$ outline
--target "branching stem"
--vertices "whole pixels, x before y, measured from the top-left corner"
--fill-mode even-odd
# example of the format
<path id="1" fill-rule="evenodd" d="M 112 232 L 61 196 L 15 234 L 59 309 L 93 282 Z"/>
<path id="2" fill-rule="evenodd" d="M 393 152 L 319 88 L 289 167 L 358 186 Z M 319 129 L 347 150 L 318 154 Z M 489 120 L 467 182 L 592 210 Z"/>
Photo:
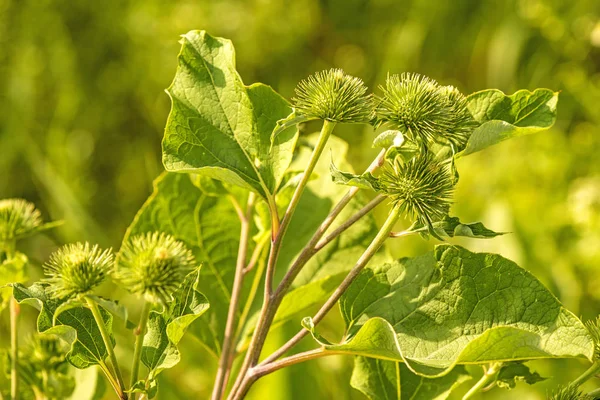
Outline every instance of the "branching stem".
<path id="1" fill-rule="evenodd" d="M 241 226 L 240 231 L 240 240 L 234 280 L 226 325 L 224 335 L 222 350 L 212 395 L 212 400 L 220 400 L 224 394 L 227 384 L 232 357 L 231 356 L 234 344 L 238 306 L 243 286 L 244 270 L 246 267 L 246 261 L 250 236 L 252 213 L 255 197 L 252 192 L 248 198 L 247 208 L 245 212 L 239 212 Z"/>
<path id="2" fill-rule="evenodd" d="M 336 303 L 358 275 L 380 248 L 388 237 L 398 219 L 400 214 L 400 210 L 398 206 L 394 206 L 390 212 L 386 220 L 376 236 L 358 260 L 350 272 L 325 303 L 313 317 L 313 321 L 315 325 L 320 322 L 323 318 Z M 273 362 L 282 356 L 299 342 L 308 334 L 307 330 L 303 329 L 291 339 L 261 363 L 263 365 Z"/>

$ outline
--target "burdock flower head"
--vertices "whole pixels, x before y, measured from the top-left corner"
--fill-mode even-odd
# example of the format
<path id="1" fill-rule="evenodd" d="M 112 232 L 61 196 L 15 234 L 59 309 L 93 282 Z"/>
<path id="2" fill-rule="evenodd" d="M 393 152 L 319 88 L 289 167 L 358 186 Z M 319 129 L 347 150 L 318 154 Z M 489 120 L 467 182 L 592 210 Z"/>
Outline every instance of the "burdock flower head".
<path id="1" fill-rule="evenodd" d="M 474 118 L 468 108 L 467 98 L 454 86 L 443 86 L 441 89 L 446 98 L 451 111 L 451 123 L 443 138 L 454 146 L 456 150 L 461 150 L 465 147 L 470 136 L 474 129 L 478 126 L 478 122 Z"/>
<path id="2" fill-rule="evenodd" d="M 115 279 L 132 293 L 143 295 L 148 301 L 166 303 L 171 299 L 174 292 L 180 285 L 188 273 L 192 271 L 195 266 L 195 260 L 190 250 L 181 242 L 169 235 L 162 233 L 155 232 L 136 236 L 129 240 L 124 244 L 118 257 L 115 272 Z"/>
<path id="3" fill-rule="evenodd" d="M 399 157 L 384 166 L 379 177 L 379 183 L 383 191 L 391 199 L 394 204 L 398 205 L 401 211 L 414 220 L 425 226 L 429 226 L 433 223 L 443 219 L 448 213 L 451 204 L 454 185 L 454 180 L 449 166 L 435 160 L 426 153 L 421 153 L 406 162 Z"/>
<path id="4" fill-rule="evenodd" d="M 418 74 L 402 73 L 404 74 L 388 76 L 385 86 L 380 86 L 383 94 L 378 100 L 376 115 L 377 124 L 390 124 L 408 137 L 412 141 L 427 146 L 428 143 L 434 142 L 444 144 L 451 144 L 456 147 L 464 146 L 474 126 L 474 121 L 467 107 L 466 99 L 456 88 L 440 86 L 436 81 Z"/>
<path id="5" fill-rule="evenodd" d="M 65 245 L 51 255 L 49 260 L 44 266 L 44 272 L 47 277 L 43 280 L 49 284 L 49 291 L 53 298 L 68 298 L 88 293 L 92 291 L 101 284 L 112 271 L 114 264 L 114 257 L 111 250 L 102 250 L 96 245 L 91 246 L 89 243 L 77 243 Z"/>
<path id="6" fill-rule="evenodd" d="M 34 232 L 42 223 L 41 214 L 33 204 L 22 199 L 5 199 L 0 201 L 0 242 L 11 241 Z"/>
<path id="7" fill-rule="evenodd" d="M 361 79 L 346 74 L 340 69 L 331 69 L 327 71 L 318 72 L 299 83 L 296 89 L 296 96 L 293 100 L 296 113 L 311 118 L 315 118 L 335 122 L 343 122 L 356 123 L 367 122 L 372 118 L 373 110 L 373 103 L 370 95 L 366 95 L 367 88 Z"/>

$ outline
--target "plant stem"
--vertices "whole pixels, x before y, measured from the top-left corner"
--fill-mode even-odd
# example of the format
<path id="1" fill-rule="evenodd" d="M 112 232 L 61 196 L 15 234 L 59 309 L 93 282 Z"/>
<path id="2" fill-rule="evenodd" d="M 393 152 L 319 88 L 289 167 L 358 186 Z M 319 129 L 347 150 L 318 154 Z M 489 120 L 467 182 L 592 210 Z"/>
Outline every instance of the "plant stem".
<path id="1" fill-rule="evenodd" d="M 141 354 L 143 346 L 144 335 L 145 335 L 151 309 L 151 303 L 147 301 L 144 301 L 139 324 L 137 328 L 135 329 L 134 334 L 136 336 L 135 340 L 135 344 L 133 360 L 131 370 L 131 374 L 130 387 L 132 388 L 138 380 L 140 363 L 141 359 Z M 135 394 L 132 394 L 132 397 L 135 398 Z"/>
<path id="2" fill-rule="evenodd" d="M 115 378 L 111 372 L 108 367 L 104 362 L 105 361 L 101 361 L 98 365 L 99 367 L 102 371 L 117 394 L 119 394 L 121 390 L 119 387 L 119 385 L 115 379 Z"/>
<path id="3" fill-rule="evenodd" d="M 385 195 L 378 195 L 360 210 L 350 218 L 329 234 L 320 240 L 314 248 L 313 250 L 315 254 L 346 230 L 348 229 L 356 222 L 367 214 L 386 199 Z"/>
<path id="4" fill-rule="evenodd" d="M 121 399 L 126 400 L 128 399 L 128 397 L 124 390 L 125 390 L 124 381 L 119 366 L 114 350 L 112 341 L 107 330 L 99 308 L 96 302 L 88 296 L 84 296 L 85 300 L 89 307 L 98 326 L 110 360 L 117 380 L 118 386 L 117 394 Z"/>
<path id="5" fill-rule="evenodd" d="M 580 386 L 595 375 L 599 373 L 600 371 L 600 360 L 597 360 L 581 375 L 572 382 L 571 385 L 576 386 Z"/>
<path id="6" fill-rule="evenodd" d="M 471 398 L 491 383 L 496 379 L 496 376 L 503 364 L 504 363 L 498 362 L 500 363 L 495 363 L 490 366 L 484 373 L 480 380 L 467 392 L 463 398 L 463 400 L 467 400 Z"/>
<path id="7" fill-rule="evenodd" d="M 314 316 L 313 321 L 315 325 L 321 321 L 331 308 L 333 308 L 341 296 L 383 244 L 388 237 L 399 217 L 400 211 L 399 206 L 394 206 L 388 216 L 378 233 L 343 281 L 336 289 L 326 302 Z M 308 334 L 307 330 L 303 329 L 275 352 L 264 360 L 262 364 L 266 364 L 272 362 L 280 357 L 293 347 Z"/>
<path id="8" fill-rule="evenodd" d="M 212 395 L 212 400 L 220 400 L 225 391 L 229 374 L 231 355 L 235 335 L 237 310 L 243 286 L 244 270 L 246 266 L 246 261 L 250 236 L 252 210 L 255 197 L 252 192 L 248 199 L 248 203 L 245 215 L 240 215 L 241 228 L 240 235 L 240 240 L 234 280 L 225 331 L 222 350 Z"/>
<path id="9" fill-rule="evenodd" d="M 271 295 L 273 290 L 273 279 L 275 268 L 282 242 L 304 190 L 313 172 L 330 136 L 337 123 L 325 120 L 322 127 L 317 143 L 312 153 L 307 166 L 298 185 L 295 190 L 283 218 L 278 232 L 272 245 L 267 266 L 267 272 L 265 284 L 265 294 Z"/>
<path id="10" fill-rule="evenodd" d="M 266 293 L 262 309 L 249 347 L 251 349 L 247 354 L 231 394 L 235 393 L 242 383 L 250 365 L 249 360 L 249 355 L 253 347 L 260 347 L 255 356 L 254 364 L 257 361 L 269 328 L 277 310 L 284 296 L 291 286 L 295 278 L 307 262 L 316 252 L 315 247 L 334 221 L 357 193 L 359 188 L 351 187 L 329 214 L 319 227 L 309 242 L 303 249 L 278 286 L 276 291 L 272 295 L 267 297 Z M 383 164 L 386 150 L 382 150 L 366 170 L 366 172 L 373 172 Z M 272 263 L 273 245 L 272 245 L 268 264 Z M 257 346 L 258 338 L 261 338 L 261 344 Z"/>
<path id="11" fill-rule="evenodd" d="M 335 354 L 334 352 L 327 352 L 322 348 L 316 349 L 296 354 L 262 366 L 256 366 L 250 370 L 250 374 L 256 377 L 256 379 L 286 367 L 303 362 Z"/>
<path id="12" fill-rule="evenodd" d="M 246 303 L 242 312 L 236 332 L 236 336 L 238 343 L 240 340 L 240 336 L 250 313 L 257 294 L 264 270 L 266 266 L 266 262 L 258 262 L 258 258 L 270 236 L 265 236 L 265 240 L 260 242 L 255 249 L 256 259 L 255 263 L 259 265 L 255 274 Z M 250 265 L 254 262 L 251 260 L 243 273 L 247 273 Z M 256 249 L 262 250 L 257 253 Z M 253 253 L 252 259 L 255 258 Z"/>
<path id="13" fill-rule="evenodd" d="M 10 311 L 11 351 L 11 400 L 18 400 L 18 368 L 18 318 L 20 311 L 20 307 L 15 298 L 11 296 L 10 303 Z"/>
<path id="14" fill-rule="evenodd" d="M 298 185 L 295 190 L 280 225 L 277 226 L 273 220 L 272 226 L 272 242 L 266 269 L 264 299 L 257 325 L 252 338 L 250 346 L 243 363 L 234 389 L 239 384 L 250 367 L 255 365 L 260 355 L 268 330 L 270 324 L 274 315 L 271 305 L 273 290 L 273 280 L 278 257 L 282 242 L 292 217 L 299 202 L 302 194 L 336 124 L 335 122 L 328 121 L 324 121 L 317 143 L 311 155 L 307 166 Z M 272 217 L 276 212 L 276 205 L 270 205 Z"/>

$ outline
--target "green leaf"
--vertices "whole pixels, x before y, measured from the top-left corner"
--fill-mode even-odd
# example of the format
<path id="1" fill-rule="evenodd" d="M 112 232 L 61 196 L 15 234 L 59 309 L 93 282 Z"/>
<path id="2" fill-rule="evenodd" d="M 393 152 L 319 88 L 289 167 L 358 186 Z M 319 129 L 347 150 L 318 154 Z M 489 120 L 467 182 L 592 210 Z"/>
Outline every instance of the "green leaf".
<path id="1" fill-rule="evenodd" d="M 446 400 L 454 388 L 471 378 L 463 366 L 458 366 L 445 376 L 432 379 L 416 375 L 406 367 L 404 363 L 364 357 L 355 357 L 354 367 L 351 379 L 351 385 L 372 400 Z"/>
<path id="2" fill-rule="evenodd" d="M 177 345 L 190 325 L 209 309 L 209 305 L 205 296 L 197 290 L 201 275 L 199 268 L 187 276 L 183 283 L 173 295 L 174 299 L 167 310 L 161 312 L 151 311 L 148 324 L 148 330 L 144 337 L 141 358 L 144 365 L 150 369 L 149 380 L 153 381 L 160 372 L 177 364 L 181 358 Z"/>
<path id="3" fill-rule="evenodd" d="M 372 147 L 379 147 L 385 149 L 392 147 L 400 147 L 404 144 L 405 140 L 404 136 L 401 131 L 395 130 L 386 130 L 380 134 L 375 138 L 373 142 Z"/>
<path id="4" fill-rule="evenodd" d="M 530 385 L 546 380 L 548 378 L 541 377 L 537 372 L 533 372 L 522 362 L 513 362 L 502 366 L 496 377 L 496 383 L 500 388 L 513 389 L 519 380 Z"/>
<path id="5" fill-rule="evenodd" d="M 271 146 L 271 135 L 276 126 L 277 121 L 288 116 L 292 111 L 287 101 L 266 85 L 258 84 L 245 86 L 235 68 L 234 48 L 229 40 L 213 37 L 202 31 L 191 31 L 182 36 L 178 68 L 173 82 L 168 90 L 172 103 L 172 108 L 167 122 L 163 144 L 163 163 L 168 171 L 198 173 L 251 190 L 268 199 L 276 192 L 285 171 L 290 164 L 297 137 L 297 128 L 289 128 L 277 136 Z"/>
<path id="6" fill-rule="evenodd" d="M 128 319 L 128 312 L 127 308 L 123 305 L 115 301 L 98 296 L 90 295 L 89 297 L 102 307 L 113 315 L 125 322 L 126 329 L 134 329 L 136 326 L 136 324 Z"/>
<path id="7" fill-rule="evenodd" d="M 474 130 L 464 150 L 458 156 L 465 156 L 477 152 L 500 142 L 511 138 L 535 133 L 552 127 L 556 119 L 558 92 L 554 92 L 548 89 L 537 89 L 532 92 L 525 90 L 520 90 L 508 96 L 495 88 L 474 93 L 467 97 L 468 107 L 473 116 L 481 125 Z"/>
<path id="8" fill-rule="evenodd" d="M 450 372 L 455 365 L 549 358 L 584 357 L 591 359 L 594 353 L 594 343 L 583 323 L 570 312 L 533 276 L 513 262 L 494 254 L 474 253 L 459 247 L 440 245 L 432 253 L 364 270 L 345 293 L 340 302 L 343 317 L 347 325 L 347 335 L 340 344 L 330 344 L 314 331 L 309 318 L 304 323 L 319 343 L 332 352 L 341 352 L 396 361 L 404 361 L 413 372 L 430 377 L 442 376 Z"/>
<path id="9" fill-rule="evenodd" d="M 366 189 L 378 192 L 381 190 L 378 180 L 369 172 L 361 174 L 355 174 L 341 171 L 337 168 L 333 162 L 331 162 L 330 167 L 330 171 L 333 183 L 348 186 L 352 186 L 357 187 L 362 189 Z"/>
<path id="10" fill-rule="evenodd" d="M 99 363 L 107 357 L 107 350 L 103 341 L 98 327 L 90 310 L 84 307 L 78 307 L 63 309 L 55 318 L 55 314 L 64 301 L 50 298 L 42 284 L 35 284 L 29 287 L 18 284 L 13 284 L 13 295 L 18 302 L 30 305 L 40 311 L 37 321 L 37 332 L 56 335 L 70 344 L 71 348 L 66 358 L 74 367 L 82 369 Z M 114 339 L 112 335 L 112 315 L 100 307 L 100 313 L 114 345 Z"/>
<path id="11" fill-rule="evenodd" d="M 443 237 L 460 237 L 483 238 L 492 238 L 506 234 L 503 232 L 496 232 L 489 229 L 480 222 L 470 223 L 462 223 L 458 217 L 454 217 L 446 216 L 444 220 L 432 223 L 433 229 L 438 236 Z M 416 224 L 407 231 L 412 232 L 418 232 L 425 235 L 429 232 L 429 228 L 420 224 Z"/>
<path id="12" fill-rule="evenodd" d="M 230 299 L 239 242 L 240 221 L 228 197 L 216 197 L 205 194 L 193 184 L 187 174 L 164 173 L 155 180 L 153 193 L 140 210 L 126 233 L 124 240 L 136 235 L 156 231 L 167 233 L 186 244 L 194 253 L 197 261 L 203 265 L 200 271 L 201 278 L 197 289 L 206 296 L 211 307 L 201 318 L 201 322 L 193 326 L 192 331 L 206 346 L 209 351 L 217 357 L 220 352 Z M 251 281 L 252 273 L 245 281 Z"/>
<path id="13" fill-rule="evenodd" d="M 277 121 L 276 126 L 272 133 L 271 140 L 273 144 L 277 136 L 289 128 L 298 125 L 298 124 L 319 119 L 316 117 L 309 117 L 305 115 L 297 115 L 295 111 L 294 111 L 286 117 Z"/>

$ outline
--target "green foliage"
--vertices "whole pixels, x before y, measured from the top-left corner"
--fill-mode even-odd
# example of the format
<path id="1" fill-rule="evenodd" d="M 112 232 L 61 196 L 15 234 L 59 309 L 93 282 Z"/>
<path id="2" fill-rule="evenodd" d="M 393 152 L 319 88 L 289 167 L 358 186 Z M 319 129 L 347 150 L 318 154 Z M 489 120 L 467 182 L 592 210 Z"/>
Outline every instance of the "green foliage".
<path id="1" fill-rule="evenodd" d="M 517 382 L 522 381 L 530 385 L 546 380 L 547 378 L 542 377 L 536 372 L 532 372 L 529 367 L 520 362 L 511 362 L 501 367 L 496 377 L 496 384 L 502 388 L 512 389 L 516 387 Z"/>
<path id="2" fill-rule="evenodd" d="M 353 374 L 350 382 L 352 386 L 363 393 L 371 400 L 446 400 L 454 388 L 471 379 L 463 366 L 458 366 L 445 376 L 432 379 L 417 375 L 407 368 L 404 363 L 358 356 L 355 357 Z"/>
<path id="3" fill-rule="evenodd" d="M 192 31 L 182 37 L 182 47 L 179 57 L 179 67 L 175 78 L 168 91 L 172 101 L 172 109 L 168 119 L 163 142 L 163 161 L 166 169 L 170 171 L 193 172 L 219 179 L 255 192 L 266 199 L 270 199 L 279 187 L 282 177 L 290 162 L 298 131 L 291 128 L 277 136 L 275 142 L 271 146 L 271 134 L 277 121 L 288 116 L 292 112 L 287 102 L 269 87 L 261 84 L 245 86 L 235 69 L 234 50 L 231 41 L 213 37 L 202 31 Z"/>
<path id="4" fill-rule="evenodd" d="M 535 133 L 552 127 L 556 119 L 556 111 L 559 94 L 548 89 L 537 89 L 532 92 L 525 90 L 521 90 L 509 96 L 496 89 L 491 89 L 471 94 L 467 99 L 470 112 L 480 125 L 471 135 L 464 151 L 459 154 L 463 156 L 477 152 L 500 142 L 511 138 Z"/>
<path id="5" fill-rule="evenodd" d="M 49 288 L 45 285 L 36 283 L 29 287 L 18 284 L 13 284 L 13 295 L 18 302 L 30 305 L 40 311 L 37 321 L 37 329 L 39 333 L 50 334 L 58 336 L 70 344 L 70 350 L 67 355 L 67 360 L 74 366 L 78 368 L 84 368 L 101 363 L 105 360 L 108 354 L 105 344 L 102 339 L 99 329 L 90 310 L 82 306 L 68 308 L 57 314 L 57 310 L 64 301 L 52 297 L 49 292 Z M 101 309 L 101 315 L 109 333 L 112 334 L 112 315 Z"/>
<path id="6" fill-rule="evenodd" d="M 470 252 L 458 247 L 444 245 L 436 247 L 435 253 L 366 269 L 344 295 L 341 301 L 341 311 L 347 326 L 347 336 L 341 344 L 330 344 L 315 332 L 310 319 L 305 322 L 319 343 L 332 352 L 349 352 L 357 355 L 405 362 L 413 372 L 430 377 L 442 376 L 450 372 L 455 365 L 500 361 L 563 357 L 592 357 L 594 349 L 593 341 L 582 323 L 561 305 L 553 295 L 535 278 L 512 262 L 497 255 Z"/>
<path id="7" fill-rule="evenodd" d="M 124 305 L 93 293 L 112 268 L 92 268 L 99 259 L 80 260 L 65 256 L 52 258 L 51 284 L 12 285 L 16 299 L 39 308 L 38 331 L 59 336 L 69 343 L 67 359 L 78 368 L 98 364 L 119 396 L 143 392 L 154 398 L 158 390 L 157 374 L 178 363 L 184 350 L 179 348 L 181 337 L 195 319 L 193 332 L 217 358 L 228 341 L 237 349 L 224 355 L 218 364 L 228 375 L 237 352 L 258 350 L 250 375 L 279 364 L 268 360 L 254 366 L 261 358 L 261 323 L 296 259 L 329 212 L 357 187 L 387 194 L 417 223 L 392 237 L 418 233 L 439 238 L 492 238 L 500 235 L 479 222 L 467 224 L 448 214 L 458 176 L 454 158 L 476 152 L 501 141 L 552 127 L 556 116 L 557 94 L 545 89 L 519 91 L 509 97 L 496 89 L 476 93 L 466 98 L 454 86 L 441 86 L 427 77 L 408 74 L 389 76 L 372 123 L 392 127 L 375 138 L 374 146 L 386 149 L 385 158 L 364 174 L 339 171 L 334 164 L 350 172 L 344 141 L 331 137 L 333 179 L 353 189 L 330 184 L 325 160 L 319 160 L 313 176 L 306 172 L 326 145 L 311 135 L 296 148 L 297 125 L 316 118 L 337 122 L 367 122 L 372 116 L 370 98 L 362 81 L 334 69 L 314 76 L 299 85 L 294 109 L 270 87 L 260 84 L 245 86 L 236 70 L 232 42 L 194 30 L 183 36 L 177 74 L 169 90 L 172 106 L 163 142 L 163 162 L 168 171 L 155 180 L 154 191 L 132 223 L 124 239 L 120 257 L 152 274 L 119 275 L 126 288 L 164 306 L 151 311 L 146 327 L 144 313 L 133 336 L 143 334 L 140 359 L 149 372 L 138 381 L 135 354 L 131 386 L 124 386 L 114 348 L 113 315 L 132 325 Z M 328 300 L 315 319 L 305 318 L 305 325 L 325 350 L 324 355 L 339 353 L 358 354 L 351 384 L 370 398 L 445 398 L 469 377 L 463 364 L 494 362 L 493 384 L 512 388 L 520 379 L 530 384 L 542 380 L 522 363 L 526 360 L 544 358 L 594 357 L 594 327 L 588 331 L 539 281 L 512 262 L 492 253 L 472 253 L 459 247 L 441 246 L 432 254 L 381 265 L 390 257 L 376 250 L 388 236 L 389 229 L 378 235 L 374 218 L 364 216 L 308 259 L 266 325 L 265 336 Z M 345 291 L 340 303 L 347 330 L 341 344 L 333 344 L 320 337 L 314 326 Z M 19 233 L 3 243 L 0 258 L 7 282 L 25 280 L 26 257 L 15 251 L 13 239 L 26 236 Z M 156 246 L 131 246 L 140 238 L 178 243 L 184 269 L 170 263 L 151 265 L 173 247 L 156 253 Z M 362 209 L 366 199 L 359 192 L 324 234 L 325 238 Z M 64 187 L 48 173 L 49 179 L 40 179 L 56 199 Z M 26 159 L 46 167 L 33 143 Z M 194 265 L 186 246 L 204 267 L 183 277 Z M 79 210 L 68 192 L 62 209 Z M 398 36 L 416 43 L 414 26 Z M 187 391 L 168 383 L 166 397 Z M 517 234 L 536 225 L 518 219 Z M 246 243 L 236 234 L 249 226 L 251 241 Z M 582 397 L 574 385 L 563 393 L 568 398 Z M 264 288 L 263 312 L 257 311 L 258 301 Z M 596 364 L 578 382 L 589 379 L 597 368 Z M 282 365 L 293 360 L 298 355 L 281 359 Z M 205 392 L 185 395 L 205 398 Z M 247 372 L 241 365 L 240 379 Z M 19 224 L 9 222 L 10 231 Z M 240 296 L 242 304 L 231 301 Z"/>
<path id="8" fill-rule="evenodd" d="M 161 311 L 151 311 L 147 332 L 144 336 L 141 360 L 149 370 L 148 377 L 144 385 L 144 389 L 154 392 L 156 376 L 165 369 L 174 367 L 180 361 L 180 352 L 177 346 L 190 324 L 208 310 L 209 304 L 206 298 L 197 289 L 201 276 L 198 270 L 190 273 L 173 295 L 173 300 L 168 307 Z"/>

